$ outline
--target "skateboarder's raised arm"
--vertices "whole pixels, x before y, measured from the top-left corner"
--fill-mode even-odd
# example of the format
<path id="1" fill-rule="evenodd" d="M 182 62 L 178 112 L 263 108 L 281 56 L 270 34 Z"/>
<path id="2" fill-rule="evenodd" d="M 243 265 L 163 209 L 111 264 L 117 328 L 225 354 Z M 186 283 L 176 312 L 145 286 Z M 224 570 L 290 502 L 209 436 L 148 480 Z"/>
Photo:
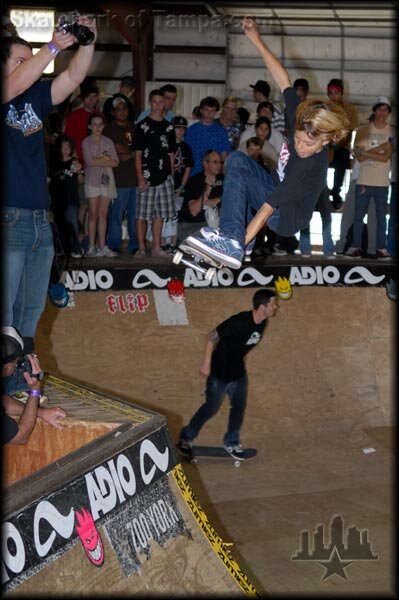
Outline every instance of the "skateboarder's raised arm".
<path id="1" fill-rule="evenodd" d="M 256 22 L 246 17 L 242 22 L 241 27 L 247 37 L 254 45 L 258 50 L 263 59 L 265 65 L 268 70 L 281 91 L 282 92 L 288 87 L 292 87 L 287 70 L 285 68 L 264 42 L 261 37 Z"/>

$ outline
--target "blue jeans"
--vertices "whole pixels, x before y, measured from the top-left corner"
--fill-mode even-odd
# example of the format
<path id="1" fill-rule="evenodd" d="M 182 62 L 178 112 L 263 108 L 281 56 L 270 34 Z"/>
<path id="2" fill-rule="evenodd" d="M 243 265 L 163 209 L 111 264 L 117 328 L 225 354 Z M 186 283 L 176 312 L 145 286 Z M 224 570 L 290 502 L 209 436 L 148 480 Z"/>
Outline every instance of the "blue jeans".
<path id="1" fill-rule="evenodd" d="M 255 160 L 241 152 L 237 151 L 229 154 L 226 163 L 226 174 L 223 185 L 222 205 L 220 219 L 220 230 L 221 234 L 236 240 L 244 247 L 244 243 L 247 223 L 251 220 L 254 211 L 256 212 L 261 208 L 275 188 L 270 174 L 258 164 Z"/>
<path id="2" fill-rule="evenodd" d="M 248 381 L 247 374 L 238 379 L 230 382 L 224 382 L 215 377 L 210 375 L 207 379 L 205 392 L 206 400 L 196 412 L 191 419 L 188 425 L 183 428 L 180 435 L 181 439 L 191 441 L 197 437 L 204 424 L 218 412 L 221 406 L 225 395 L 229 396 L 231 405 L 228 423 L 228 429 L 224 436 L 224 443 L 228 445 L 236 445 L 240 443 L 240 431 L 244 418 L 247 396 Z"/>
<path id="3" fill-rule="evenodd" d="M 322 229 L 323 251 L 325 255 L 331 254 L 335 251 L 335 247 L 331 233 L 331 224 L 332 220 L 331 215 L 331 204 L 329 200 L 329 191 L 326 186 L 321 193 L 318 201 L 315 210 L 320 212 L 322 223 Z M 300 244 L 300 251 L 304 253 L 311 253 L 310 232 L 310 225 L 309 225 L 300 231 L 300 236 L 299 240 Z"/>
<path id="4" fill-rule="evenodd" d="M 22 337 L 34 338 L 36 331 L 37 324 L 44 310 L 54 253 L 53 236 L 52 229 L 48 219 L 47 211 L 2 207 L 3 260 L 2 283 L 2 297 L 3 301 L 1 326 L 14 326 Z M 26 381 L 21 389 L 27 389 Z"/>
<path id="5" fill-rule="evenodd" d="M 397 182 L 391 182 L 391 190 L 389 216 L 388 224 L 387 245 L 387 250 L 391 256 L 397 257 L 397 234 L 398 230 L 397 219 Z"/>
<path id="6" fill-rule="evenodd" d="M 122 222 L 125 210 L 127 214 L 127 224 L 129 237 L 128 248 L 131 251 L 138 248 L 138 243 L 136 231 L 136 187 L 130 188 L 117 188 L 117 197 L 110 203 L 108 217 L 107 246 L 112 249 L 120 250 L 122 239 Z"/>
<path id="7" fill-rule="evenodd" d="M 363 219 L 367 213 L 369 207 L 370 199 L 373 197 L 376 211 L 376 249 L 386 249 L 386 218 L 388 190 L 388 186 L 367 186 L 357 184 L 355 190 L 355 215 L 353 229 L 353 241 L 352 246 L 356 248 L 361 248 L 362 242 Z"/>

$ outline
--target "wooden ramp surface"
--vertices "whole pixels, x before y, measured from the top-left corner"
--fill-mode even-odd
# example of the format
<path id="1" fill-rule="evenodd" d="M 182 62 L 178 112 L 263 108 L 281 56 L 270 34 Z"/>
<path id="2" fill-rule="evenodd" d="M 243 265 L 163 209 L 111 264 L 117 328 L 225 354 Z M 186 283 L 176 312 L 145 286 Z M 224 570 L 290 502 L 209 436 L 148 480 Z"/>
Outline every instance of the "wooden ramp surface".
<path id="1" fill-rule="evenodd" d="M 10 483 L 5 489 L 5 512 L 3 530 L 7 539 L 3 555 L 3 588 L 7 595 L 39 596 L 76 595 L 202 595 L 227 594 L 231 596 L 257 595 L 256 590 L 231 554 L 230 548 L 215 531 L 194 495 L 183 469 L 177 462 L 164 417 L 75 384 L 50 376 L 45 384 L 52 403 L 61 405 L 69 414 L 65 429 L 57 431 L 43 423 L 29 443 L 16 454 L 13 447 L 7 448 L 5 468 Z"/>

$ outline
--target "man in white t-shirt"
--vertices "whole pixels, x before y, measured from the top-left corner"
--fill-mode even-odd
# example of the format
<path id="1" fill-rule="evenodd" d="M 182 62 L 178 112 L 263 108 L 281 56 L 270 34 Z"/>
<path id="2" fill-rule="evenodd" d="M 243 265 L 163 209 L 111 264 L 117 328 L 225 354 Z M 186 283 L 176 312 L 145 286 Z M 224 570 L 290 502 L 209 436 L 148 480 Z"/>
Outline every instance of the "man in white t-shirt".
<path id="1" fill-rule="evenodd" d="M 354 154 L 360 164 L 359 173 L 355 190 L 355 216 L 353 230 L 353 243 L 345 255 L 354 258 L 361 257 L 361 243 L 363 224 L 363 220 L 368 210 L 370 199 L 373 198 L 376 210 L 376 234 L 377 258 L 389 258 L 386 246 L 386 222 L 387 202 L 390 179 L 389 175 L 393 150 L 392 140 L 394 135 L 394 128 L 387 122 L 391 111 L 391 103 L 387 97 L 378 97 L 372 108 L 372 114 L 369 124 L 359 129 L 354 142 Z"/>

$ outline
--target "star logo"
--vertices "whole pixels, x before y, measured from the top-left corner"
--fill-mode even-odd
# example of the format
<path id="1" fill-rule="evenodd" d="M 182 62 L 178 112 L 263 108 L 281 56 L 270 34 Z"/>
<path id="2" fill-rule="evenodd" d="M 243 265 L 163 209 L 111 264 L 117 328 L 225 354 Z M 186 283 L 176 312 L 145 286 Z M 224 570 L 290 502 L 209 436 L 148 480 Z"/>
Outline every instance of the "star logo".
<path id="1" fill-rule="evenodd" d="M 336 574 L 347 581 L 347 577 L 345 572 L 345 568 L 350 565 L 354 561 L 342 561 L 338 551 L 335 547 L 332 552 L 328 561 L 317 561 L 317 563 L 326 568 L 326 570 L 322 578 L 323 581 L 332 575 Z"/>
<path id="2" fill-rule="evenodd" d="M 355 526 L 350 526 L 345 530 L 342 515 L 334 515 L 330 523 L 329 540 L 325 539 L 324 523 L 319 523 L 313 532 L 306 530 L 302 531 L 300 537 L 300 548 L 291 558 L 292 560 L 309 561 L 315 562 L 325 569 L 322 579 L 323 581 L 335 574 L 343 579 L 347 580 L 347 575 L 345 569 L 355 561 L 369 561 L 378 560 L 378 555 L 373 552 L 369 538 L 367 529 L 360 530 Z"/>

